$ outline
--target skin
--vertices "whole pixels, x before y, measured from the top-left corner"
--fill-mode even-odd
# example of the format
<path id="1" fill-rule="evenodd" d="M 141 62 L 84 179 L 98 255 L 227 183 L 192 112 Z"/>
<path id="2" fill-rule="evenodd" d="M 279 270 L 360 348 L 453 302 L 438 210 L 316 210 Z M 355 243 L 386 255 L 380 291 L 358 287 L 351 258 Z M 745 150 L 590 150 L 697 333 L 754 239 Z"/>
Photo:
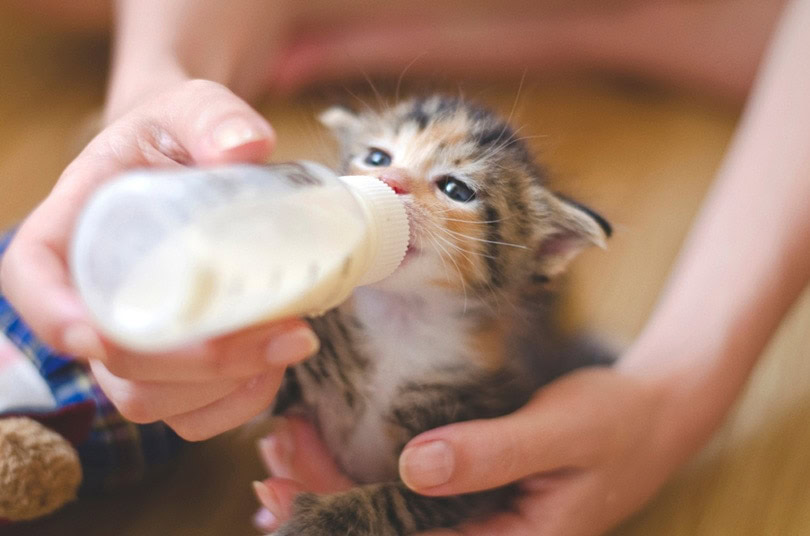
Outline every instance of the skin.
<path id="1" fill-rule="evenodd" d="M 50 195 L 38 206 L 20 228 L 3 261 L 0 273 L 4 293 L 42 339 L 60 351 L 88 359 L 105 392 L 124 415 L 137 423 L 164 419 L 187 439 L 201 439 L 231 428 L 234 422 L 245 421 L 261 411 L 272 399 L 286 364 L 303 359 L 316 350 L 318 343 L 304 322 L 297 320 L 257 328 L 167 354 L 136 354 L 110 344 L 96 332 L 72 286 L 66 268 L 66 250 L 73 221 L 87 196 L 99 185 L 125 168 L 154 165 L 164 167 L 237 161 L 264 161 L 274 142 L 274 133 L 265 120 L 223 86 L 207 81 L 189 81 L 169 89 L 119 118 L 94 139 L 65 171 Z"/>
<path id="2" fill-rule="evenodd" d="M 520 479 L 526 492 L 515 511 L 446 534 L 585 535 L 602 533 L 639 508 L 709 438 L 739 393 L 769 337 L 810 277 L 810 222 L 803 201 L 810 197 L 810 101 L 810 69 L 800 60 L 810 47 L 810 0 L 795 0 L 778 28 L 774 27 L 785 2 L 738 1 L 703 3 L 625 1 L 608 10 L 590 2 L 515 3 L 513 16 L 491 22 L 501 35 L 515 35 L 501 55 L 491 54 L 493 37 L 474 15 L 484 3 L 465 2 L 467 18 L 444 4 L 416 1 L 421 20 L 452 27 L 454 31 L 433 32 L 416 20 L 391 30 L 378 21 L 395 20 L 397 6 L 357 2 L 341 4 L 346 19 L 326 33 L 322 23 L 336 8 L 319 1 L 302 8 L 291 2 L 137 0 L 119 2 L 116 47 L 105 116 L 108 126 L 65 171 L 53 191 L 24 223 L 0 266 L 0 285 L 39 336 L 56 348 L 89 359 L 103 387 L 124 415 L 140 422 L 163 419 L 185 437 L 199 440 L 240 424 L 269 405 L 285 365 L 303 359 L 317 348 L 309 330 L 300 320 L 257 328 L 167 355 L 135 355 L 107 343 L 96 333 L 71 286 L 65 267 L 65 251 L 71 227 L 85 197 L 114 172 L 137 165 L 177 165 L 264 160 L 272 150 L 275 133 L 245 102 L 269 87 L 286 90 L 364 70 L 372 74 L 396 74 L 422 53 L 416 70 L 447 69 L 450 75 L 462 75 L 598 65 L 741 99 L 756 79 L 740 129 L 655 311 L 644 330 L 614 369 L 576 372 L 540 390 L 526 407 L 502 419 L 456 424 L 425 433 L 411 441 L 400 459 L 400 475 L 411 488 L 430 495 L 475 491 Z M 295 423 L 264 443 L 262 451 L 275 478 L 256 488 L 267 510 L 260 521 L 267 526 L 286 518 L 291 498 L 298 489 L 329 490 L 348 485 L 306 423 Z M 712 294 L 712 315 L 693 314 Z M 776 35 L 761 69 L 757 70 L 770 35 Z M 669 47 L 657 46 L 661 35 L 676 36 Z"/>
<path id="3" fill-rule="evenodd" d="M 603 533 L 644 504 L 679 466 L 708 440 L 738 395 L 770 337 L 810 279 L 810 218 L 805 207 L 810 191 L 810 134 L 807 127 L 810 116 L 810 66 L 796 61 L 810 46 L 805 29 L 810 20 L 810 1 L 792 3 L 780 27 L 752 95 L 741 126 L 658 305 L 645 329 L 614 369 L 577 371 L 540 390 L 529 404 L 512 415 L 494 420 L 454 424 L 422 434 L 410 442 L 400 458 L 400 475 L 411 488 L 429 495 L 472 492 L 521 479 L 525 492 L 515 511 L 453 530 L 429 534 L 594 535 Z M 338 490 L 345 480 L 313 441 L 305 423 L 297 422 L 281 429 L 275 449 L 261 449 L 268 469 L 282 480 L 270 479 L 257 488 L 258 496 L 270 513 L 258 518 L 271 526 L 288 515 L 290 491 L 308 487 L 312 483 L 301 459 L 319 466 L 319 487 L 331 478 Z M 712 296 L 712 315 L 694 315 L 694 309 L 708 295 Z M 432 455 L 419 449 L 430 445 Z"/>

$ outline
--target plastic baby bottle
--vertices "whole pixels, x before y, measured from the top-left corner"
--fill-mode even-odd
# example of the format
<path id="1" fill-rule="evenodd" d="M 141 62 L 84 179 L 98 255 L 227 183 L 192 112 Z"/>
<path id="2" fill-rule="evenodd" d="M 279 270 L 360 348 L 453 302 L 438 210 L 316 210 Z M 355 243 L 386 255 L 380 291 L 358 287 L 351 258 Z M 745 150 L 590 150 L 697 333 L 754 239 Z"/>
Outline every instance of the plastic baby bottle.
<path id="1" fill-rule="evenodd" d="M 70 256 L 71 271 L 78 291 L 101 330 L 113 341 L 137 351 L 159 351 L 178 347 L 189 342 L 219 335 L 268 320 L 294 316 L 316 316 L 346 300 L 354 287 L 374 283 L 390 275 L 402 261 L 409 241 L 408 219 L 401 199 L 383 181 L 363 176 L 338 177 L 325 167 L 308 161 L 273 165 L 237 165 L 207 169 L 142 170 L 129 172 L 103 186 L 90 200 L 77 221 Z"/>

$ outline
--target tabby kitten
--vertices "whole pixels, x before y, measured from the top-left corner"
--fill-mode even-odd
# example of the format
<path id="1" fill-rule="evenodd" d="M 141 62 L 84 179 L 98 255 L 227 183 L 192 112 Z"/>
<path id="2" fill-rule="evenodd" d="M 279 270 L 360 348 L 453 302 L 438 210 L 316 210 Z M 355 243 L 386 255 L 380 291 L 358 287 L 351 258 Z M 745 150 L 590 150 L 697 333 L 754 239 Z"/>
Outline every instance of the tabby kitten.
<path id="1" fill-rule="evenodd" d="M 604 246 L 611 230 L 606 221 L 587 208 L 552 193 L 544 185 L 544 175 L 514 131 L 494 114 L 456 98 L 433 96 L 402 102 L 392 108 L 356 114 L 340 107 L 327 110 L 320 119 L 335 132 L 342 149 L 341 173 L 371 175 L 389 184 L 404 200 L 411 224 L 411 240 L 405 260 L 393 275 L 376 285 L 357 289 L 347 303 L 312 322 L 322 344 L 319 354 L 289 370 L 274 410 L 279 414 L 294 404 L 306 408 L 343 471 L 362 485 L 349 491 L 330 495 L 302 494 L 296 499 L 293 518 L 275 532 L 280 536 L 352 535 L 397 536 L 455 524 L 506 506 L 514 491 L 510 488 L 436 499 L 411 492 L 398 478 L 398 456 L 409 439 L 430 429 L 458 421 L 501 416 L 523 406 L 537 385 L 511 349 L 509 333 L 525 316 L 527 302 L 541 296 L 579 251 L 590 245 Z"/>

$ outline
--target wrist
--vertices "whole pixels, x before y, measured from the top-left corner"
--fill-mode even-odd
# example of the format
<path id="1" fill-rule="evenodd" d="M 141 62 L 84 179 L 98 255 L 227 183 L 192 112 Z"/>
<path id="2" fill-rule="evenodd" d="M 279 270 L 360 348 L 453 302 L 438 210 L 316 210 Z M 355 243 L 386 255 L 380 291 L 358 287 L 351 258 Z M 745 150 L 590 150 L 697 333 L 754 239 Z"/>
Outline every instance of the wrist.
<path id="1" fill-rule="evenodd" d="M 650 400 L 656 423 L 652 432 L 653 440 L 660 448 L 661 454 L 674 467 L 683 463 L 709 441 L 726 416 L 745 384 L 745 377 L 730 372 L 728 351 L 720 346 L 712 345 L 709 338 L 697 339 L 702 343 L 697 343 L 695 338 L 678 341 L 672 341 L 668 335 L 679 331 L 660 329 L 653 324 L 640 336 L 617 364 L 617 370 L 638 380 Z"/>
<path id="2" fill-rule="evenodd" d="M 267 84 L 260 76 L 239 77 L 230 62 L 214 60 L 209 62 L 192 64 L 183 60 L 172 52 L 150 56 L 140 55 L 134 58 L 116 59 L 111 70 L 103 112 L 104 124 L 108 124 L 159 93 L 185 82 L 195 79 L 209 80 L 223 85 L 245 100 L 250 100 L 260 94 Z"/>

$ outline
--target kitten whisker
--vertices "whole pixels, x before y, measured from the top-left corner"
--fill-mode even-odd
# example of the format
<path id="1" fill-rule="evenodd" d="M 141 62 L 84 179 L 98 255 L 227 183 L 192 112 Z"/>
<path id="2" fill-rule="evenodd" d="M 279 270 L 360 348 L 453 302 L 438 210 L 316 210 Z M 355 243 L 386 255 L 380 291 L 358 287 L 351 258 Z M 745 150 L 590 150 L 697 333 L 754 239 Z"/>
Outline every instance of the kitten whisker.
<path id="1" fill-rule="evenodd" d="M 506 120 L 504 121 L 502 130 L 495 142 L 495 143 L 499 142 L 505 133 L 510 128 L 510 124 L 513 118 L 519 102 L 521 92 L 526 78 L 527 70 L 524 68 L 519 84 L 510 112 Z M 518 142 L 515 138 L 516 134 L 524 127 L 522 126 L 512 132 L 510 137 L 502 144 L 498 150 L 487 156 L 487 158 L 495 155 L 501 149 L 503 149 L 512 144 Z"/>
<path id="2" fill-rule="evenodd" d="M 351 96 L 358 101 L 367 109 L 370 114 L 374 115 L 378 115 L 376 110 L 363 99 L 353 92 L 345 84 L 340 86 Z"/>
<path id="3" fill-rule="evenodd" d="M 479 272 L 478 275 L 485 286 L 489 299 L 486 299 L 474 291 L 477 301 L 484 304 L 492 311 L 497 311 L 502 305 L 502 299 L 514 310 L 519 312 L 519 307 L 502 292 L 498 289 L 494 288 L 491 282 L 484 275 Z M 456 250 L 478 271 L 479 269 L 471 260 L 467 253 L 483 258 L 497 258 L 497 257 L 476 251 L 471 251 L 456 244 L 448 239 L 456 239 L 453 235 L 448 234 L 446 238 L 434 233 L 428 233 L 431 237 L 439 240 L 448 246 Z M 449 233 L 449 230 L 442 227 L 432 222 L 431 226 L 433 230 L 438 230 L 444 233 Z M 457 264 L 446 248 L 437 243 L 445 253 L 446 252 L 458 270 Z M 467 300 L 467 290 L 465 286 L 465 305 Z"/>
<path id="4" fill-rule="evenodd" d="M 465 249 L 453 243 L 449 240 L 447 238 L 436 235 L 436 239 L 437 238 L 460 253 L 470 264 L 475 265 L 467 254 L 479 256 L 485 256 L 485 255 L 472 251 Z"/>
<path id="5" fill-rule="evenodd" d="M 476 161 L 482 161 L 491 159 L 501 151 L 513 144 L 517 142 L 515 136 L 526 126 L 522 124 L 522 126 L 513 131 L 511 136 L 502 142 L 500 142 L 502 136 L 505 131 L 506 126 L 499 136 L 493 143 L 499 143 L 498 145 L 494 146 L 476 159 Z"/>
<path id="6" fill-rule="evenodd" d="M 468 253 L 477 257 L 494 259 L 496 257 L 479 251 L 469 250 L 447 240 L 446 238 L 439 237 L 437 238 L 441 238 L 457 250 L 461 252 Z M 456 239 L 456 237 L 450 234 L 448 230 L 437 226 L 437 229 L 445 233 L 448 233 L 448 237 L 451 239 Z"/>
<path id="7" fill-rule="evenodd" d="M 475 266 L 470 259 L 464 252 L 470 253 L 477 256 L 485 258 L 496 258 L 496 257 L 478 252 L 474 252 L 464 249 L 445 238 L 437 235 L 433 235 L 437 238 L 460 252 L 468 262 Z M 483 277 L 483 274 L 479 274 L 482 280 L 484 281 L 490 296 L 496 303 L 490 306 L 491 310 L 496 310 L 500 305 L 499 301 L 502 293 L 495 289 L 486 277 Z M 448 230 L 436 225 L 435 228 L 444 232 Z M 517 307 L 510 302 L 513 308 Z M 488 300 L 481 300 L 486 303 Z M 476 297 L 480 299 L 480 295 Z"/>
<path id="8" fill-rule="evenodd" d="M 466 97 L 460 80 L 456 82 L 457 90 L 457 98 L 460 103 L 465 103 L 465 101 Z"/>
<path id="9" fill-rule="evenodd" d="M 492 220 L 468 220 L 453 218 L 443 218 L 444 221 L 449 222 L 456 222 L 476 225 L 497 223 L 505 221 L 512 218 L 512 215 L 506 217 Z"/>
<path id="10" fill-rule="evenodd" d="M 471 266 L 476 267 L 475 263 L 473 261 L 467 254 L 469 254 L 477 257 L 488 258 L 494 258 L 491 256 L 480 252 L 467 249 L 460 246 L 452 241 L 452 236 L 448 235 L 450 239 L 439 235 L 434 232 L 430 235 L 436 239 L 440 240 L 450 247 L 459 252 Z M 440 226 L 434 224 L 432 229 L 445 232 L 448 231 Z"/>
<path id="11" fill-rule="evenodd" d="M 510 112 L 507 118 L 503 123 L 503 126 L 500 133 L 493 143 L 498 144 L 506 132 L 510 129 L 510 125 L 517 107 L 522 89 L 526 78 L 527 70 L 524 68 L 520 81 Z M 499 150 L 504 148 L 516 142 L 515 137 L 517 134 L 523 127 L 523 126 L 513 131 L 509 137 L 498 149 Z M 490 154 L 486 155 L 487 160 L 498 153 L 495 151 Z"/>
<path id="12" fill-rule="evenodd" d="M 485 224 L 498 223 L 512 219 L 515 215 L 508 215 L 501 218 L 489 220 L 471 220 L 445 217 L 444 214 L 455 212 L 458 210 L 454 207 L 449 207 L 439 208 L 433 205 L 430 210 L 433 214 L 441 216 L 443 221 L 448 222 L 454 222 L 474 224 Z"/>
<path id="13" fill-rule="evenodd" d="M 385 101 L 373 82 L 365 70 L 361 69 L 361 72 L 364 78 L 369 85 L 381 109 L 386 110 L 386 111 L 390 110 L 390 105 Z"/>
<path id="14" fill-rule="evenodd" d="M 530 140 L 543 138 L 544 139 L 548 138 L 550 136 L 543 134 L 540 134 L 536 135 L 532 135 L 522 136 L 513 140 L 511 140 L 511 143 L 518 143 L 518 142 Z"/>
<path id="15" fill-rule="evenodd" d="M 467 239 L 479 242 L 506 246 L 507 247 L 512 247 L 520 249 L 529 249 L 529 247 L 525 245 L 493 240 L 478 238 L 455 231 L 448 229 L 441 229 L 444 231 L 460 238 Z"/>
<path id="16" fill-rule="evenodd" d="M 433 236 L 428 236 L 428 238 L 431 242 L 433 244 L 434 250 L 437 254 L 439 258 L 442 263 L 445 274 L 445 277 L 449 282 L 450 278 L 448 270 L 444 257 L 439 250 L 437 242 Z"/>
<path id="17" fill-rule="evenodd" d="M 518 105 L 519 99 L 523 88 L 527 73 L 527 67 L 523 72 L 521 77 L 517 91 L 509 115 L 505 121 L 505 125 L 509 124 L 513 118 L 515 112 Z"/>
<path id="18" fill-rule="evenodd" d="M 498 297 L 496 293 L 496 290 L 485 276 L 480 273 L 480 268 L 474 264 L 468 256 L 464 253 L 465 251 L 478 256 L 483 257 L 491 258 L 493 257 L 476 252 L 470 252 L 453 243 L 445 238 L 434 234 L 435 237 L 454 249 L 458 250 L 461 255 L 474 267 L 479 278 L 484 281 L 490 296 L 497 301 Z M 478 301 L 487 304 L 492 310 L 496 310 L 491 305 L 476 292 L 475 296 Z M 466 286 L 465 288 L 465 313 L 467 299 Z M 451 261 L 458 267 L 451 255 L 450 257 Z M 446 248 L 442 248 L 446 253 Z"/>
<path id="19" fill-rule="evenodd" d="M 435 243 L 447 256 L 454 265 L 458 273 L 459 280 L 461 284 L 464 297 L 464 311 L 466 312 L 468 296 L 467 298 L 467 290 L 464 278 L 463 273 L 453 257 L 442 245 L 437 242 Z M 434 234 L 433 236 L 440 239 L 442 238 Z M 440 258 L 443 256 L 439 253 Z"/>
<path id="20" fill-rule="evenodd" d="M 427 54 L 427 52 L 423 52 L 418 55 L 406 65 L 400 74 L 398 78 L 395 91 L 395 95 L 394 102 L 396 103 L 400 101 L 400 90 L 402 82 L 406 73 L 416 62 Z"/>

